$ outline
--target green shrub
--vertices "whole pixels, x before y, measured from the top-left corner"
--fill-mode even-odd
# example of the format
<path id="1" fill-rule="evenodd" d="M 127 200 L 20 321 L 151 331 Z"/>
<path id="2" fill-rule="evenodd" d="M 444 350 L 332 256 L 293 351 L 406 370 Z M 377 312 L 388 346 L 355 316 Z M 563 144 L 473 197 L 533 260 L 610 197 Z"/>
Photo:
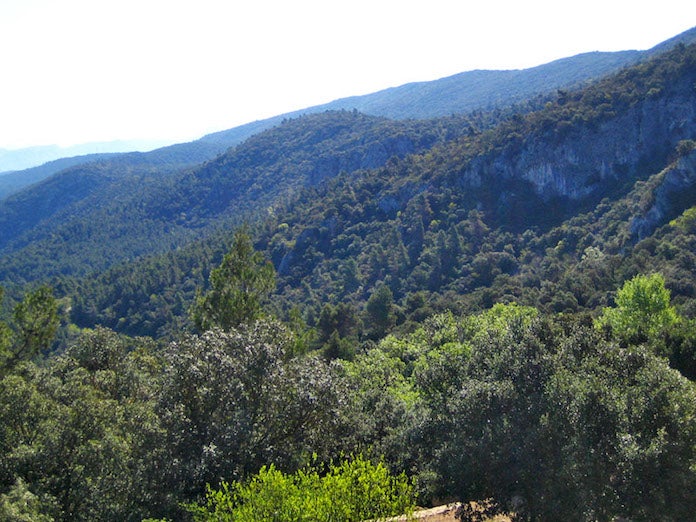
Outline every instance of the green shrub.
<path id="1" fill-rule="evenodd" d="M 310 466 L 292 474 L 286 474 L 272 466 L 264 467 L 247 482 L 223 483 L 219 489 L 208 488 L 205 505 L 192 504 L 186 507 L 196 522 L 214 521 L 218 522 L 311 521 L 359 521 L 409 513 L 413 511 L 415 503 L 414 485 L 403 473 L 394 477 L 382 462 L 375 463 L 360 456 L 336 464 L 330 465 L 327 470 L 319 466 Z"/>

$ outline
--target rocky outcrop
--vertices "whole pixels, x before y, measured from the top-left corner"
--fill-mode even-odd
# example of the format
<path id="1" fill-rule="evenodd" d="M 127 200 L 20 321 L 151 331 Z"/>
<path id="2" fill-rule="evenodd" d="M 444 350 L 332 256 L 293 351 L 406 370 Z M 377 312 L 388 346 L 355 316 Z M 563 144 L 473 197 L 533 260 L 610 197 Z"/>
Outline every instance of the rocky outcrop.
<path id="1" fill-rule="evenodd" d="M 679 203 L 680 197 L 696 190 L 696 148 L 677 161 L 660 176 L 659 182 L 652 192 L 654 203 L 645 211 L 631 220 L 630 229 L 632 237 L 639 240 L 649 236 L 660 226 L 685 210 Z"/>
<path id="2" fill-rule="evenodd" d="M 674 85 L 620 111 L 612 106 L 606 115 L 586 123 L 563 124 L 556 121 L 547 128 L 525 138 L 519 143 L 471 161 L 461 173 L 460 182 L 471 187 L 478 187 L 492 179 L 523 180 L 531 184 L 538 195 L 546 200 L 556 197 L 562 197 L 578 200 L 594 193 L 601 193 L 609 183 L 628 183 L 658 172 L 666 163 L 680 141 L 696 138 L 696 90 L 691 77 L 685 77 L 680 85 Z"/>

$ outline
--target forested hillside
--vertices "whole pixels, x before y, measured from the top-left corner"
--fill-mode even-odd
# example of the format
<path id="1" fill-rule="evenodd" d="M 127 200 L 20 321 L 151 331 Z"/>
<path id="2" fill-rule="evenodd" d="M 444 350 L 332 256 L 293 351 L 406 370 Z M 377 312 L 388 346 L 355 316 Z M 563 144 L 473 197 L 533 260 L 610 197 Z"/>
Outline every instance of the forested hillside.
<path id="1" fill-rule="evenodd" d="M 331 111 L 290 119 L 207 162 L 186 168 L 76 167 L 0 204 L 0 274 L 8 291 L 0 324 L 0 520 L 365 520 L 398 514 L 443 500 L 482 501 L 491 517 L 503 513 L 515 520 L 689 520 L 696 501 L 696 45 L 677 47 L 578 89 L 563 89 L 498 110 L 423 120 L 397 121 L 353 111 Z"/>
<path id="2" fill-rule="evenodd" d="M 264 213 L 281 198 L 291 198 L 294 190 L 317 183 L 340 172 L 381 165 L 389 158 L 425 149 L 453 132 L 454 125 L 423 122 L 397 122 L 345 112 L 314 115 L 294 120 L 258 136 L 206 163 L 187 169 L 159 166 L 153 170 L 146 161 L 141 167 L 125 160 L 122 168 L 112 162 L 104 165 L 91 164 L 64 171 L 31 190 L 13 196 L 0 203 L 0 245 L 3 255 L 0 265 L 0 279 L 15 281 L 28 281 L 59 275 L 84 275 L 90 271 L 107 269 L 113 262 L 128 260 L 137 256 L 175 249 L 195 237 L 205 236 L 221 224 L 228 226 Z"/>
<path id="3" fill-rule="evenodd" d="M 113 156 L 113 154 L 105 153 L 107 154 L 95 154 L 88 157 L 80 156 L 63 158 L 48 162 L 38 166 L 18 171 L 0 173 L 0 200 L 10 195 L 19 191 L 23 188 L 47 178 L 56 173 L 71 167 L 82 164 Z"/>
<path id="4" fill-rule="evenodd" d="M 564 249 L 566 263 L 580 262 L 586 248 L 594 248 L 603 254 L 630 254 L 632 246 L 693 205 L 693 139 L 696 133 L 694 48 L 677 50 L 653 62 L 627 70 L 584 90 L 558 93 L 558 98 L 539 111 L 517 116 L 489 130 L 454 140 L 429 152 L 389 163 L 385 168 L 338 179 L 325 187 L 306 193 L 284 213 L 279 212 L 264 240 L 292 303 L 316 298 L 318 302 L 364 302 L 376 286 L 385 282 L 398 301 L 423 290 L 439 295 L 452 289 L 446 305 L 472 300 L 480 287 L 489 303 L 506 295 L 538 306 L 543 278 L 529 286 L 526 272 L 535 270 L 532 253 L 546 259 L 552 255 L 548 248 Z M 610 230 L 624 229 L 622 235 L 608 237 L 594 221 L 611 209 L 614 222 L 602 224 Z M 641 200 L 640 207 L 621 212 L 634 199 Z"/>
<path id="5" fill-rule="evenodd" d="M 559 287 L 567 270 L 574 271 L 589 246 L 630 268 L 634 243 L 646 237 L 691 206 L 688 159 L 672 165 L 678 158 L 688 156 L 694 134 L 692 48 L 678 50 L 657 61 L 630 69 L 582 91 L 560 92 L 539 111 L 518 111 L 497 126 L 503 114 L 478 124 L 469 119 L 450 118 L 439 123 L 441 141 L 429 137 L 429 152 L 388 161 L 383 168 L 346 172 L 276 204 L 257 227 L 259 243 L 279 271 L 279 299 L 274 300 L 280 315 L 301 304 L 305 319 L 314 324 L 325 304 L 351 305 L 357 314 L 377 287 L 386 283 L 401 311 L 399 322 L 404 322 L 411 313 L 420 318 L 429 310 L 485 308 L 497 300 L 516 300 L 557 311 L 577 311 L 608 303 L 609 293 L 635 272 L 635 268 L 617 271 L 600 286 L 589 285 L 593 300 Z M 73 317 L 80 325 L 104 324 L 127 332 L 153 335 L 176 316 L 183 317 L 194 288 L 204 283 L 211 265 L 220 261 L 230 235 L 223 233 L 163 258 L 142 261 L 137 269 L 122 267 L 82 282 Z M 538 257 L 546 263 L 559 251 L 556 269 L 541 272 Z M 253 139 L 247 146 L 278 138 L 273 133 Z M 620 241 L 601 232 L 623 228 Z M 666 169 L 671 172 L 665 189 L 657 189 Z M 642 200 L 643 209 L 624 210 L 636 199 Z M 649 211 L 656 194 L 662 194 L 658 208 Z M 334 164 L 346 156 L 337 150 Z M 314 166 L 326 153 L 315 153 Z"/>
<path id="6" fill-rule="evenodd" d="M 75 166 L 89 169 L 93 166 L 98 172 L 107 169 L 120 172 L 142 171 L 145 167 L 150 173 L 165 172 L 180 169 L 198 164 L 213 158 L 227 149 L 231 144 L 221 140 L 220 142 L 209 142 L 197 141 L 162 147 L 149 152 L 99 153 L 67 157 L 48 162 L 38 166 L 14 172 L 0 173 L 0 200 L 24 189 L 31 190 L 31 186 L 64 171 L 68 171 Z M 69 186 L 58 190 L 69 190 Z"/>

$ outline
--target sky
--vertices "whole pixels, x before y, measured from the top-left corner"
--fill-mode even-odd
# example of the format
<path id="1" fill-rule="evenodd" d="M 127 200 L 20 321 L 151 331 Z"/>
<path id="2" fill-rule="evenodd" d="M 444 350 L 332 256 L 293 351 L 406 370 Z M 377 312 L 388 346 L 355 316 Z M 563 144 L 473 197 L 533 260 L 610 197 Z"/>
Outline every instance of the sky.
<path id="1" fill-rule="evenodd" d="M 410 82 L 432 80 L 473 69 L 512 69 L 527 68 L 584 52 L 647 49 L 696 25 L 696 3 L 679 0 L 644 2 L 617 0 L 554 1 L 542 0 L 321 0 L 0 0 L 0 148 L 9 149 L 54 144 L 63 146 L 100 141 L 143 139 L 186 141 L 252 121 L 355 95 L 365 94 Z"/>

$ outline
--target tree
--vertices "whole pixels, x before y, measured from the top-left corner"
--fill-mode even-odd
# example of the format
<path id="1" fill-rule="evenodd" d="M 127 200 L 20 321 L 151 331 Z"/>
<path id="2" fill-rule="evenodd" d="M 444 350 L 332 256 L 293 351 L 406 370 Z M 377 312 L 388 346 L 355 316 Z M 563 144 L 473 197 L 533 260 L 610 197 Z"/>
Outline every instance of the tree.
<path id="1" fill-rule="evenodd" d="M 160 458 L 163 438 L 154 409 L 155 383 L 160 369 L 149 349 L 150 343 L 123 338 L 105 329 L 85 332 L 63 355 L 50 358 L 41 368 L 30 362 L 22 365 L 21 370 L 0 379 L 0 494 L 9 491 L 7 498 L 0 495 L 0 520 L 5 520 L 3 509 L 32 509 L 31 495 L 37 495 L 42 513 L 58 521 L 105 520 L 138 520 L 163 508 L 168 492 L 154 489 L 167 462 Z M 32 512 L 30 520 L 43 520 Z"/>
<path id="2" fill-rule="evenodd" d="M 8 493 L 0 495 L 0 520 L 11 522 L 53 522 L 53 518 L 41 512 L 41 499 L 31 492 L 22 480 L 18 479 L 16 483 Z"/>
<path id="3" fill-rule="evenodd" d="M 0 321 L 0 369 L 4 366 L 6 361 L 11 357 L 10 347 L 11 345 L 11 331 L 8 325 L 4 321 Z M 2 301 L 4 290 L 0 287 L 0 304 Z"/>
<path id="4" fill-rule="evenodd" d="M 417 459 L 407 435 L 421 423 L 423 416 L 420 399 L 406 375 L 408 365 L 395 354 L 388 353 L 385 349 L 389 343 L 397 343 L 398 339 L 389 335 L 378 347 L 356 355 L 352 361 L 341 361 L 349 387 L 349 392 L 345 398 L 348 403 L 350 416 L 355 426 L 349 436 L 354 442 L 354 447 L 369 447 L 373 454 L 383 456 L 393 469 L 412 469 L 411 464 Z"/>
<path id="5" fill-rule="evenodd" d="M 616 337 L 625 343 L 634 344 L 645 342 L 653 342 L 679 321 L 678 315 L 674 307 L 670 305 L 670 292 L 665 287 L 665 282 L 662 275 L 656 273 L 649 276 L 639 275 L 626 282 L 618 292 L 615 301 L 617 306 L 613 308 L 605 308 L 597 323 L 599 327 L 609 326 Z"/>
<path id="6" fill-rule="evenodd" d="M 336 305 L 327 304 L 322 308 L 317 325 L 318 335 L 317 343 L 321 348 L 327 358 L 332 359 L 338 358 L 349 359 L 354 355 L 360 324 L 360 320 L 353 306 L 345 303 L 340 303 Z"/>
<path id="7" fill-rule="evenodd" d="M 368 336 L 372 339 L 379 339 L 385 335 L 393 327 L 396 322 L 396 315 L 394 309 L 394 301 L 392 292 L 387 285 L 381 284 L 372 294 L 368 300 L 365 307 Z"/>
<path id="8" fill-rule="evenodd" d="M 225 332 L 215 328 L 198 336 L 189 335 L 171 344 L 165 355 L 166 363 L 159 409 L 168 437 L 166 445 L 170 464 L 162 471 L 163 486 L 183 500 L 192 500 L 204 492 L 206 483 L 217 484 L 220 479 L 239 480 L 255 472 L 268 462 L 273 462 L 285 469 L 292 469 L 302 464 L 307 456 L 316 453 L 325 459 L 338 444 L 343 402 L 347 393 L 338 374 L 338 367 L 317 356 L 291 357 L 294 340 L 287 329 L 275 321 L 262 320 Z"/>
<path id="9" fill-rule="evenodd" d="M 54 339 L 59 323 L 57 304 L 49 287 L 41 286 L 34 291 L 26 295 L 22 301 L 14 307 L 11 328 L 4 323 L 0 323 L 0 364 L 7 368 L 12 368 L 21 360 L 29 360 L 42 350 L 48 348 Z"/>
<path id="10" fill-rule="evenodd" d="M 327 302 L 321 310 L 317 326 L 319 336 L 318 343 L 326 343 L 335 331 L 342 338 L 357 338 L 357 334 L 360 326 L 360 322 L 353 305 L 345 303 L 339 303 L 335 306 Z"/>
<path id="11" fill-rule="evenodd" d="M 275 287 L 275 270 L 270 261 L 265 260 L 261 252 L 255 251 L 247 228 L 243 227 L 235 233 L 233 247 L 224 257 L 220 266 L 212 271 L 210 277 L 210 289 L 203 295 L 198 295 L 192 309 L 192 318 L 198 330 L 203 331 L 216 327 L 229 331 L 240 324 L 252 322 L 262 316 L 262 302 Z"/>
<path id="12" fill-rule="evenodd" d="M 622 517 L 632 520 L 684 520 L 690 518 L 695 499 L 696 475 L 696 388 L 645 346 L 622 347 L 603 337 L 599 330 L 568 317 L 533 319 L 527 314 L 496 314 L 500 322 L 487 313 L 478 316 L 484 330 L 475 333 L 464 328 L 463 337 L 471 343 L 469 357 L 449 357 L 449 365 L 438 365 L 436 360 L 419 362 L 415 374 L 415 390 L 426 402 L 427 419 L 413 431 L 411 452 L 422 455 L 421 479 L 426 485 L 431 472 L 430 484 L 436 495 L 450 494 L 463 498 L 493 498 L 501 502 L 512 501 L 522 506 L 520 516 L 530 520 L 612 520 Z"/>

